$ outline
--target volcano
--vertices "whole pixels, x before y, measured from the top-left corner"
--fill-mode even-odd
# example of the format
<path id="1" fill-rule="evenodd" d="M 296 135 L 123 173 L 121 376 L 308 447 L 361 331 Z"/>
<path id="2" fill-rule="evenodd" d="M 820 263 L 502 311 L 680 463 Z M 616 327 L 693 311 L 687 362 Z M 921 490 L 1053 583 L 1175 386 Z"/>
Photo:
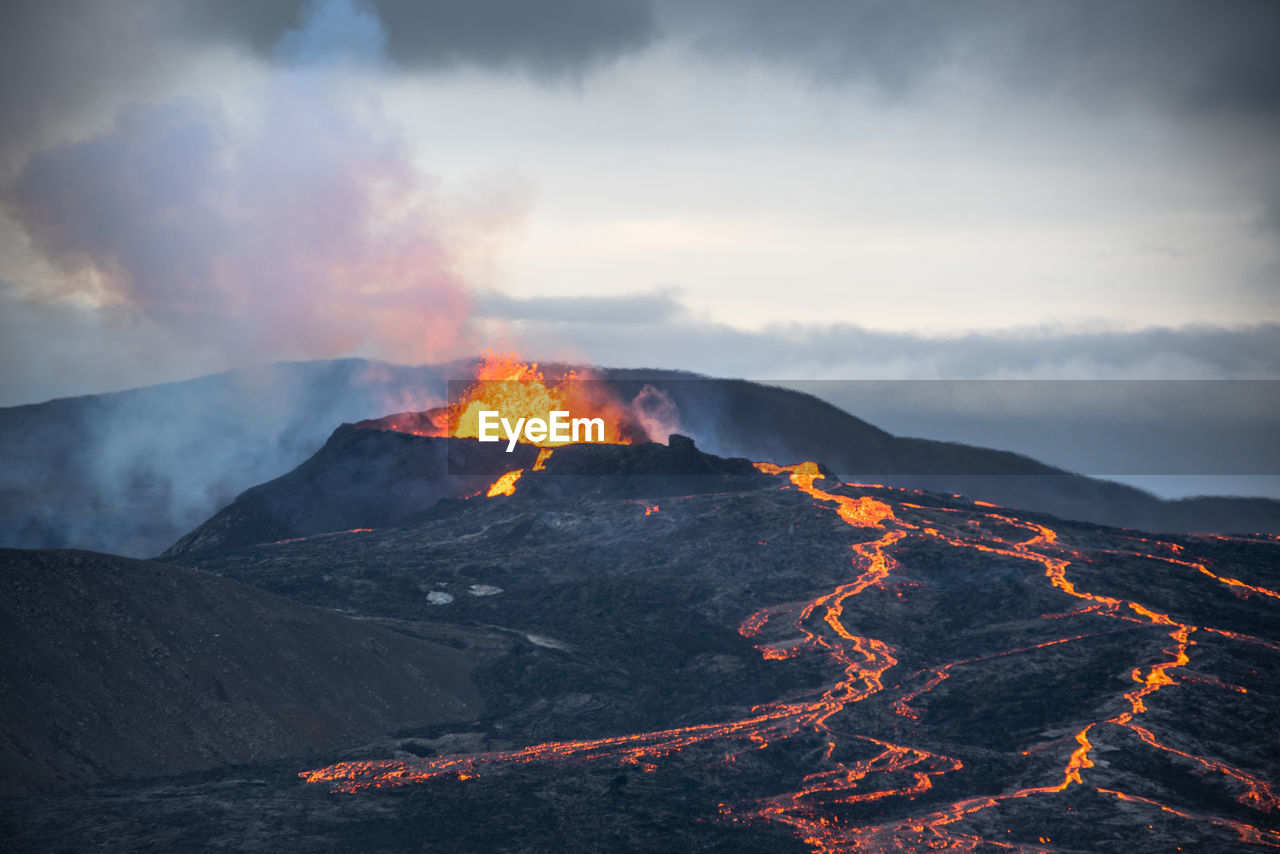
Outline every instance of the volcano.
<path id="1" fill-rule="evenodd" d="M 248 490 L 284 476 L 316 454 L 331 439 L 336 424 L 386 420 L 388 412 L 428 413 L 448 398 L 447 378 L 472 376 L 478 360 L 413 368 L 354 359 L 305 363 L 286 363 L 130 391 L 0 409 L 0 547 L 79 548 L 143 557 L 158 555 Z M 670 398 L 681 422 L 652 437 L 663 441 L 668 431 L 692 435 L 703 449 L 719 456 L 782 461 L 819 460 L 847 479 L 963 494 L 982 500 L 1090 522 L 1160 531 L 1280 532 L 1280 502 L 1265 499 L 1213 497 L 1167 501 L 1125 485 L 1077 475 L 1019 454 L 955 443 L 896 436 L 812 395 L 747 381 L 709 378 L 678 371 L 595 369 L 596 382 L 628 402 L 649 386 Z"/>
<path id="2" fill-rule="evenodd" d="M 7 799 L 0 810 L 8 841 L 19 850 L 84 849 L 107 837 L 121 848 L 277 850 L 939 851 L 1260 851 L 1280 847 L 1279 747 L 1280 543 L 1273 535 L 1153 534 L 1060 518 L 951 494 L 843 481 L 816 460 L 753 461 L 707 454 L 685 437 L 626 445 L 573 445 L 481 460 L 490 489 L 454 480 L 447 460 L 484 458 L 478 442 L 350 426 L 341 429 L 309 467 L 243 497 L 165 555 L 184 569 L 347 621 L 324 630 L 342 637 L 351 623 L 432 637 L 465 653 L 478 697 L 471 716 L 389 725 L 378 737 L 284 758 L 143 780 L 115 779 L 67 792 Z M 55 737 L 75 724 L 54 714 L 10 738 Z M 23 656 L 48 642 L 28 636 Z M 278 507 L 303 507 L 282 521 Z M 416 496 L 396 485 L 420 481 Z"/>

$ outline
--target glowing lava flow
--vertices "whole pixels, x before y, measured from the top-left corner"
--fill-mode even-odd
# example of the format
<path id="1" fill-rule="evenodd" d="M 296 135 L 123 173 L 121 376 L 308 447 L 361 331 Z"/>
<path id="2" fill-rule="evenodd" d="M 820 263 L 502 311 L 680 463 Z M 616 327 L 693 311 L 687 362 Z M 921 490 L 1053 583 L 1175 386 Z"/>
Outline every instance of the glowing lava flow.
<path id="1" fill-rule="evenodd" d="M 1088 787 L 1095 744 L 1107 727 L 1133 733 L 1147 746 L 1191 760 L 1205 770 L 1224 775 L 1244 790 L 1238 799 L 1246 807 L 1265 812 L 1277 810 L 1277 798 L 1269 784 L 1232 765 L 1166 746 L 1150 729 L 1135 723 L 1157 691 L 1175 683 L 1173 674 L 1190 663 L 1191 635 L 1200 630 L 1275 647 L 1271 642 L 1215 628 L 1190 625 L 1140 603 L 1080 590 L 1067 576 L 1068 567 L 1086 557 L 1060 544 L 1056 532 L 1044 525 L 1012 517 L 1002 508 L 976 501 L 982 521 L 958 520 L 954 509 L 901 502 L 898 510 L 915 515 L 919 525 L 902 519 L 889 503 L 869 496 L 853 497 L 814 486 L 824 476 L 814 462 L 785 467 L 759 462 L 759 471 L 781 477 L 822 505 L 831 505 L 842 521 L 875 537 L 852 545 L 853 579 L 807 602 L 768 606 L 745 617 L 738 632 L 756 639 L 785 617 L 792 641 L 783 646 L 762 641 L 757 647 L 767 660 L 815 655 L 832 665 L 832 684 L 798 697 L 763 704 L 741 719 L 598 739 L 549 742 L 518 749 L 412 760 L 344 763 L 301 773 L 306 782 L 327 783 L 340 792 L 404 785 L 442 777 L 467 779 L 511 763 L 612 761 L 652 770 L 659 759 L 693 746 L 717 740 L 729 762 L 746 750 L 769 747 L 800 736 L 822 739 L 822 768 L 804 777 L 794 791 L 743 804 L 722 806 L 725 821 L 769 821 L 791 828 L 818 854 L 1022 847 L 951 828 L 957 822 L 1010 800 L 1053 795 L 1074 786 Z M 882 641 L 852 633 L 843 614 L 849 599 L 885 583 L 897 566 L 891 551 L 904 541 L 935 543 L 1027 562 L 1038 567 L 1050 588 L 1083 604 L 1081 608 L 1043 617 L 1057 619 L 1087 615 L 1119 621 L 1115 630 L 1079 634 L 928 667 L 905 681 L 929 674 L 923 685 L 897 695 L 890 707 L 900 716 L 913 720 L 920 714 L 912 704 L 947 679 L 954 668 L 1144 626 L 1157 628 L 1170 639 L 1162 660 L 1133 667 L 1129 675 L 1134 687 L 1122 693 L 1123 712 L 1087 722 L 1068 738 L 1023 751 L 1024 757 L 1070 743 L 1071 750 L 1043 784 L 959 800 L 910 818 L 860 824 L 849 811 L 855 805 L 894 798 L 908 801 L 933 789 L 937 777 L 964 771 L 960 760 L 919 748 L 848 732 L 850 706 L 885 691 L 884 675 L 899 663 L 896 650 Z M 1280 848 L 1280 834 L 1230 819 L 1196 814 L 1111 788 L 1096 787 L 1097 793 L 1232 830 L 1245 842 Z M 1248 595 L 1276 597 L 1276 592 L 1213 573 L 1203 564 L 1176 557 L 1181 547 L 1156 543 L 1166 554 L 1142 551 L 1132 555 L 1194 569 Z M 488 495 L 511 495 L 523 469 L 502 475 Z M 858 745 L 872 747 L 871 757 L 844 761 L 837 758 Z"/>
<path id="2" fill-rule="evenodd" d="M 499 496 L 511 496 L 515 494 L 516 484 L 524 473 L 524 469 L 515 469 L 502 474 L 487 490 L 486 497 L 491 498 Z M 531 470 L 537 472 L 544 471 L 546 462 L 553 452 L 553 448 L 541 448 Z"/>
<path id="3" fill-rule="evenodd" d="M 498 478 L 489 488 L 487 492 L 486 497 L 492 498 L 500 495 L 507 496 L 515 495 L 516 483 L 523 474 L 523 469 L 516 469 L 505 473 Z"/>

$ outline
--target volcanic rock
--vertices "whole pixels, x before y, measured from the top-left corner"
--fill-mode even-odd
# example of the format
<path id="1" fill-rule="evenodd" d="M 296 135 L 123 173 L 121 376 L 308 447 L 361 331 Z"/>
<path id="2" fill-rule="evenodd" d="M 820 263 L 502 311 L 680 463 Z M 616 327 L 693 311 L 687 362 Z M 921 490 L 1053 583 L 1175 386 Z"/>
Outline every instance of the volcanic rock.
<path id="1" fill-rule="evenodd" d="M 404 727 L 474 719 L 484 708 L 469 675 L 475 662 L 463 651 L 287 600 L 207 572 L 87 552 L 0 550 L 0 647 L 6 651 L 0 673 L 0 793 L 8 795 L 85 785 L 124 777 L 153 776 L 309 753 Z"/>
<path id="2" fill-rule="evenodd" d="M 1275 785 L 1280 776 L 1276 732 L 1280 544 L 1268 537 L 1162 536 L 1077 523 L 939 494 L 839 483 L 816 467 L 748 475 L 736 461 L 708 459 L 679 438 L 667 446 L 555 450 L 543 471 L 526 470 L 510 495 L 439 502 L 400 524 L 365 532 L 188 552 L 184 562 L 310 605 L 376 619 L 444 625 L 507 640 L 472 671 L 486 710 L 477 721 L 402 731 L 301 761 L 266 763 L 0 805 L 0 821 L 17 849 L 84 848 L 107 829 L 121 847 L 344 850 L 877 851 L 893 850 L 1260 851 L 1280 843 Z M 716 483 L 716 489 L 673 494 L 670 477 Z M 556 473 L 557 459 L 566 471 L 659 471 L 658 475 Z"/>
<path id="3" fill-rule="evenodd" d="M 419 436 L 362 425 L 342 424 L 315 455 L 284 476 L 247 490 L 203 524 L 180 539 L 160 556 L 164 559 L 188 552 L 269 542 L 357 528 L 373 528 L 394 524 L 444 499 L 462 497 L 483 490 L 503 471 L 531 465 L 537 450 L 524 444 L 507 454 L 504 445 Z"/>

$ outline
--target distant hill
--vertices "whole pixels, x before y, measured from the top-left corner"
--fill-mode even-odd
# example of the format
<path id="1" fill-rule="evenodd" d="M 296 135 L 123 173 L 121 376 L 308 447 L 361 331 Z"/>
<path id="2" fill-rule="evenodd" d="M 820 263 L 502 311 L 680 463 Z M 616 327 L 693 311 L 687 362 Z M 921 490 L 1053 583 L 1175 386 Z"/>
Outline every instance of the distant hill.
<path id="1" fill-rule="evenodd" d="M 641 370 L 611 370 L 606 374 L 624 398 L 632 398 L 647 384 L 665 392 L 680 412 L 682 429 L 695 437 L 700 447 L 713 454 L 788 462 L 811 459 L 822 462 L 845 479 L 963 494 L 971 498 L 1098 524 L 1166 531 L 1280 532 L 1280 502 L 1268 499 L 1209 496 L 1169 501 L 1130 486 L 1071 473 L 1020 454 L 952 442 L 897 437 L 810 394 L 748 381 L 700 378 L 690 374 Z"/>
<path id="2" fill-rule="evenodd" d="M 338 425 L 436 405 L 446 397 L 446 379 L 470 376 L 473 362 L 411 368 L 356 359 L 274 365 L 130 391 L 0 409 L 0 546 L 36 548 L 78 547 L 138 556 L 156 555 L 254 486 L 285 475 L 318 451 Z M 1206 498 L 1167 502 L 1130 487 L 1071 474 L 1021 455 L 960 444 L 895 436 L 809 394 L 740 380 L 707 379 L 686 372 L 646 370 L 606 370 L 620 397 L 630 400 L 648 384 L 664 390 L 677 406 L 680 428 L 711 453 L 785 462 L 814 458 L 849 477 L 965 494 L 978 499 L 1093 522 L 1157 530 L 1280 531 L 1280 503 L 1264 499 Z"/>

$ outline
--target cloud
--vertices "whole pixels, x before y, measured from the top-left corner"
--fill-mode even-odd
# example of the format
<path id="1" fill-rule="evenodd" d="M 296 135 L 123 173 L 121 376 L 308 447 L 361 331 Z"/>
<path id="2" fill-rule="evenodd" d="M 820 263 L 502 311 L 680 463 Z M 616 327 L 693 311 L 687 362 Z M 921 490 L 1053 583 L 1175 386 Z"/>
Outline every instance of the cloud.
<path id="1" fill-rule="evenodd" d="M 387 55 L 404 68 L 442 68 L 465 65 L 526 71 L 541 75 L 574 75 L 649 44 L 655 33 L 649 2 L 642 0 L 543 0 L 537 4 L 520 0 L 475 0 L 465 3 L 434 0 L 374 0 L 361 6 L 385 23 Z M 217 0 L 195 0 L 184 5 L 184 27 L 187 37 L 224 40 L 246 46 L 264 56 L 272 54 L 284 30 L 297 18 L 302 0 L 259 0 L 253 3 L 228 3 Z"/>
<path id="2" fill-rule="evenodd" d="M 631 73 L 666 69 L 671 75 L 598 91 L 655 128 L 634 170 L 653 168 L 655 207 L 688 206 L 685 144 L 679 132 L 698 123 L 671 121 L 649 99 L 683 84 L 688 49 L 705 58 L 715 89 L 694 89 L 693 116 L 742 62 L 781 80 L 788 70 L 832 88 L 868 84 L 905 99 L 933 81 L 976 76 L 1057 108 L 1056 95 L 1069 94 L 1087 106 L 1121 101 L 1194 112 L 1215 128 L 1251 127 L 1248 146 L 1195 141 L 1186 121 L 1131 136 L 1120 126 L 1087 149 L 1065 132 L 1074 112 L 1048 130 L 1009 135 L 1005 145 L 1027 151 L 1034 169 L 1093 168 L 1113 150 L 1118 164 L 1163 157 L 1141 148 L 1168 135 L 1188 156 L 1085 201 L 1068 215 L 1081 221 L 1149 197 L 1189 229 L 1201 228 L 1183 181 L 1201 172 L 1228 189 L 1207 225 L 1244 218 L 1275 235 L 1275 132 L 1278 64 L 1269 45 L 1280 5 L 1243 0 L 1230 9 L 1190 0 L 1061 3 L 979 2 L 628 2 L 491 0 L 485 3 L 255 1 L 5 3 L 0 30 L 0 140 L 6 210 L 63 280 L 23 281 L 22 290 L 41 299 L 20 313 L 37 330 L 74 330 L 87 302 L 109 309 L 111 328 L 145 329 L 165 362 L 219 366 L 357 352 L 411 362 L 470 347 L 472 320 L 502 322 L 524 343 L 618 364 L 656 364 L 747 376 L 1274 376 L 1277 364 L 1275 328 L 1168 328 L 1129 333 L 1058 327 L 942 337 L 878 332 L 854 325 L 782 325 L 749 330 L 691 318 L 670 291 L 643 292 L 650 281 L 690 281 L 656 266 L 632 275 L 626 297 L 517 297 L 470 291 L 468 243 L 485 244 L 502 226 L 465 224 L 370 95 L 395 76 L 469 65 L 540 77 L 577 76 L 634 52 L 651 52 Z M 497 97 L 442 137 L 441 147 L 481 147 L 529 128 L 529 163 L 547 152 L 536 137 L 561 132 L 575 167 L 584 151 L 607 163 L 612 155 L 590 131 L 615 117 L 585 90 L 566 112 L 524 113 Z M 812 145 L 815 156 L 762 161 L 722 156 L 731 170 L 750 162 L 726 206 L 767 211 L 771 202 L 764 174 L 807 199 L 845 196 L 841 183 L 795 164 L 859 162 L 838 139 Z M 909 182 L 918 172 L 888 173 L 872 156 L 860 170 L 890 177 L 865 195 L 910 207 L 901 245 L 918 254 L 923 209 L 948 241 L 962 233 L 971 208 L 941 209 Z M 229 99 L 153 97 L 164 78 L 178 78 L 177 89 L 209 90 L 208 80 L 183 79 L 200 51 L 214 51 L 235 79 Z M 1219 303 L 1245 302 L 1225 260 L 1267 249 L 1220 242 L 1201 265 L 1180 264 L 1216 287 Z M 1087 276 L 1052 281 L 1054 294 L 1106 314 L 1102 299 L 1168 284 L 1141 269 L 1100 299 Z M 811 302 L 824 286 L 835 316 L 852 316 L 858 269 L 840 268 L 823 282 L 793 277 Z M 1008 128 L 951 138 L 944 123 L 905 126 L 902 137 L 937 127 L 938 149 L 975 149 Z M 1048 291 L 1031 278 L 990 300 L 993 315 L 1020 299 L 1038 305 Z M 993 145 L 996 176 L 1026 188 L 1027 166 Z M 699 142 L 719 152 L 737 149 L 717 115 Z M 32 331 L 28 361 L 57 359 L 55 341 Z M 781 120 L 724 86 L 726 109 Z M 692 276 L 731 282 L 744 265 L 705 271 L 675 255 Z M 954 199 L 998 198 L 998 182 L 963 184 Z M 733 232 L 722 256 L 752 259 L 757 246 Z M 835 220 L 829 245 L 870 239 Z M 600 204 L 592 222 L 641 215 Z M 258 74 L 269 78 L 245 103 L 234 100 Z M 500 196 L 491 204 L 500 222 L 518 207 Z M 99 376 L 108 377 L 111 346 L 104 343 Z M 794 97 L 791 79 L 765 96 Z M 137 102 L 118 112 L 106 107 L 127 94 Z M 938 174 L 965 176 L 963 158 Z M 976 301 L 991 293 L 972 273 Z M 886 130 L 885 147 L 911 148 Z M 1005 91 L 993 97 L 994 112 L 1011 102 Z M 604 280 L 588 267 L 584 289 Z M 599 268 L 624 266 L 614 253 Z M 635 109 L 623 95 L 645 93 Z M 1056 183 L 1038 191 L 1057 201 Z M 48 394 L 70 386 L 54 377 Z M 750 299 L 746 286 L 728 298 Z"/>
<path id="3" fill-rule="evenodd" d="M 336 64 L 377 65 L 386 58 L 387 35 L 376 10 L 371 6 L 354 2 L 309 2 L 298 11 L 299 26 L 284 33 L 277 43 L 273 52 L 276 57 L 290 65 L 332 65 Z"/>
<path id="4" fill-rule="evenodd" d="M 184 379 L 218 370 L 224 363 L 213 354 L 178 345 L 168 333 L 133 312 L 118 307 L 104 308 L 87 306 L 70 301 L 44 301 L 23 299 L 13 284 L 0 282 L 0 363 L 7 367 L 0 375 L 0 407 L 34 403 L 53 398 L 112 391 L 128 387 Z"/>
<path id="5" fill-rule="evenodd" d="M 535 356 L 568 352 L 620 367 L 638 366 L 692 370 L 718 376 L 789 380 L 926 379 L 1280 379 L 1280 325 L 1155 327 L 1131 332 L 1101 328 L 1048 326 L 937 335 L 879 331 L 848 324 L 776 324 L 752 330 L 701 319 L 682 309 L 670 291 L 650 295 L 652 314 L 634 308 L 644 295 L 554 300 L 482 297 L 482 312 L 509 320 L 511 340 Z M 593 322 L 582 322 L 573 309 L 589 310 Z"/>
<path id="6" fill-rule="evenodd" d="M 71 129 L 102 102 L 125 90 L 136 96 L 152 89 L 162 75 L 157 73 L 176 55 L 171 5 L 144 0 L 133 3 L 108 3 L 86 0 L 49 3 L 38 0 L 12 0 L 0 7 L 0 172 L 15 169 L 22 155 L 40 142 Z"/>
<path id="7" fill-rule="evenodd" d="M 553 79 L 577 79 L 620 58 L 672 44 L 717 59 L 791 68 L 832 86 L 862 81 L 893 97 L 906 96 L 932 81 L 974 77 L 1038 97 L 1069 94 L 1092 106 L 1141 102 L 1207 114 L 1209 118 L 1244 117 L 1273 126 L 1280 112 L 1280 65 L 1272 36 L 1280 27 L 1280 6 L 1269 0 L 1238 0 L 1227 9 L 1206 0 L 1080 0 L 1068 3 L 1031 3 L 1009 0 L 915 2 L 804 0 L 783 4 L 767 0 L 543 0 L 534 4 L 525 0 L 365 0 L 326 20 L 323 15 L 348 4 L 308 4 L 301 0 L 258 0 L 251 2 L 140 0 L 121 2 L 15 0 L 6 4 L 0 20 L 0 152 L 68 120 L 75 113 L 124 92 L 152 91 L 204 48 L 232 48 L 271 62 L 297 62 L 297 23 L 307 15 L 308 49 L 333 61 L 335 50 L 352 50 L 355 33 L 381 41 L 387 61 L 409 72 L 476 67 Z"/>
<path id="8" fill-rule="evenodd" d="M 377 19 L 344 0 L 317 2 L 280 47 L 295 65 L 273 74 L 247 113 L 233 118 L 218 101 L 185 98 L 128 107 L 100 134 L 56 144 L 33 153 L 6 189 L 4 201 L 35 249 L 64 275 L 63 288 L 37 291 L 46 300 L 73 295 L 132 310 L 194 349 L 219 351 L 233 364 L 358 353 L 414 362 L 438 358 L 461 345 L 470 300 L 455 261 L 468 242 L 467 228 L 436 192 L 436 180 L 418 168 L 407 145 L 368 95 L 351 86 L 349 60 L 374 63 L 380 39 Z"/>
<path id="9" fill-rule="evenodd" d="M 1234 3 L 1229 9 L 1203 0 L 1134 0 L 1124 3 L 1090 0 L 1067 3 L 1028 3 L 1017 0 L 979 0 L 963 3 L 936 0 L 928 2 L 798 0 L 785 5 L 762 0 L 710 0 L 693 4 L 661 0 L 659 16 L 669 34 L 712 56 L 743 57 L 791 65 L 829 83 L 863 78 L 891 95 L 902 95 L 946 75 L 976 75 L 1001 82 L 1010 89 L 1053 95 L 1064 92 L 1099 102 L 1130 98 L 1153 99 L 1190 109 L 1275 117 L 1280 107 L 1280 62 L 1274 50 L 1274 34 L 1280 27 L 1280 5 L 1262 0 Z"/>
<path id="10" fill-rule="evenodd" d="M 608 297 L 581 296 L 519 298 L 493 291 L 477 293 L 473 313 L 477 318 L 491 318 L 510 321 L 541 321 L 562 324 L 632 324 L 661 322 L 683 312 L 673 289 L 650 292 Z"/>
<path id="11" fill-rule="evenodd" d="M 226 49 L 285 66 L 363 57 L 408 70 L 437 70 L 468 66 L 532 74 L 545 79 L 577 78 L 593 69 L 651 44 L 657 33 L 647 0 L 540 0 L 482 0 L 460 3 L 443 0 L 384 0 L 343 3 L 273 0 L 230 2 L 219 0 L 129 0 L 123 2 L 12 0 L 0 6 L 0 173 L 12 171 L 31 150 L 51 140 L 102 122 L 102 109 L 113 109 L 120 101 L 157 97 L 177 86 L 199 60 Z"/>

